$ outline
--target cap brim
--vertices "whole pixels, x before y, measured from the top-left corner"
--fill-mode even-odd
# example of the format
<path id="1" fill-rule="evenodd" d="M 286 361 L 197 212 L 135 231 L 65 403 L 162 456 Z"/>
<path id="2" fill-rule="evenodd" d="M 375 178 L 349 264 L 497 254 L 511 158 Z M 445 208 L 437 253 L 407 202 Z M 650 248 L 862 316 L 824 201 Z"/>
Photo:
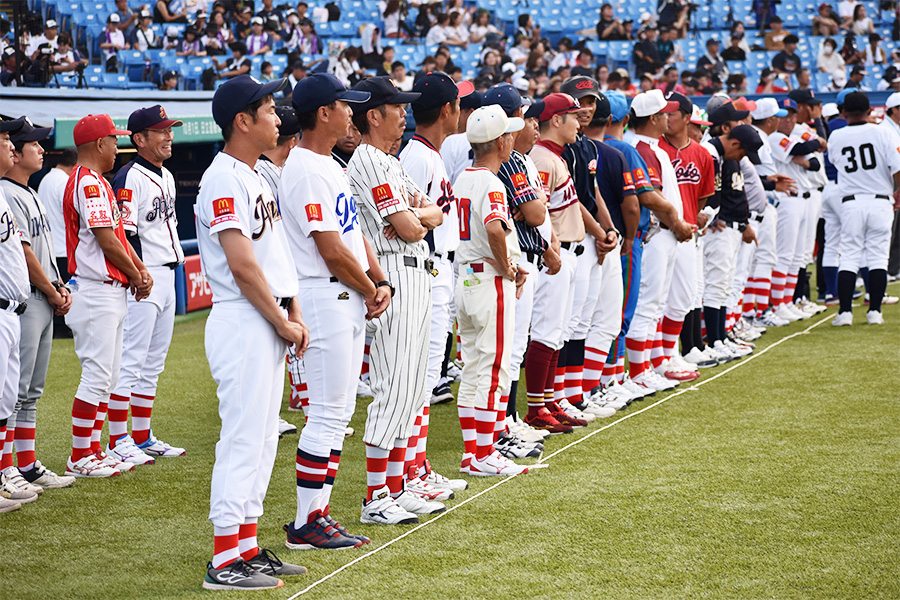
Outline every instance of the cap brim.
<path id="1" fill-rule="evenodd" d="M 781 108 L 773 115 L 779 117 L 784 117 L 788 116 L 788 111 L 785 109 Z"/>
<path id="2" fill-rule="evenodd" d="M 528 108 L 524 114 L 524 118 L 538 118 L 543 111 L 545 105 L 543 101 L 538 101 L 528 107 Z"/>
<path id="3" fill-rule="evenodd" d="M 133 131 L 128 130 L 114 130 L 107 135 L 110 135 L 120 136 L 131 135 Z"/>
<path id="4" fill-rule="evenodd" d="M 750 114 L 750 110 L 736 110 L 732 117 L 729 121 L 740 121 L 746 119 Z"/>
<path id="5" fill-rule="evenodd" d="M 523 129 L 525 125 L 524 119 L 517 117 L 510 117 L 509 120 L 509 125 L 504 133 L 512 133 L 517 132 Z"/>
<path id="6" fill-rule="evenodd" d="M 660 113 L 672 113 L 680 110 L 680 103 L 676 101 L 667 101 L 665 106 L 658 111 Z"/>
<path id="7" fill-rule="evenodd" d="M 282 78 L 262 85 L 256 93 L 248 100 L 248 105 L 253 103 L 268 95 L 272 95 L 281 91 L 288 86 L 289 81 L 285 78 Z"/>
<path id="8" fill-rule="evenodd" d="M 712 125 L 712 122 L 704 120 L 695 120 L 691 119 L 690 123 L 700 126 L 708 126 Z"/>
<path id="9" fill-rule="evenodd" d="M 28 134 L 21 136 L 13 136 L 16 141 L 29 142 L 42 141 L 48 138 L 52 132 L 52 128 L 35 128 Z"/>
<path id="10" fill-rule="evenodd" d="M 757 150 L 751 150 L 745 149 L 745 153 L 746 155 L 754 165 L 759 165 L 761 162 Z"/>
<path id="11" fill-rule="evenodd" d="M 456 84 L 458 92 L 458 98 L 462 98 L 471 94 L 475 91 L 474 85 L 471 81 L 462 81 Z"/>
<path id="12" fill-rule="evenodd" d="M 171 127 L 179 127 L 183 126 L 183 122 L 179 120 L 167 119 L 162 121 L 147 128 L 148 129 L 158 130 L 165 129 Z"/>
<path id="13" fill-rule="evenodd" d="M 371 97 L 371 93 L 369 92 L 353 90 L 347 90 L 337 96 L 337 100 L 339 100 L 350 103 L 360 103 L 368 101 Z"/>
<path id="14" fill-rule="evenodd" d="M 413 102 L 417 100 L 421 97 L 421 93 L 417 92 L 399 92 L 388 99 L 384 104 L 407 104 Z"/>

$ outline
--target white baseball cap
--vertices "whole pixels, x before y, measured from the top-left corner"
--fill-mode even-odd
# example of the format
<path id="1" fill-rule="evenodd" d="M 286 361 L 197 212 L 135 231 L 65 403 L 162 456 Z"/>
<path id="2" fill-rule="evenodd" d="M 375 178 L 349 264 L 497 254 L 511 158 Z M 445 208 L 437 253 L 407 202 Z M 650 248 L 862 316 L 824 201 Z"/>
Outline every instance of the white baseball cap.
<path id="1" fill-rule="evenodd" d="M 846 85 L 847 81 L 847 77 L 845 72 L 842 70 L 834 73 L 832 77 L 832 80 L 835 85 L 842 88 Z"/>
<path id="2" fill-rule="evenodd" d="M 836 103 L 827 103 L 823 105 L 822 111 L 822 115 L 825 119 L 835 115 L 840 114 Z"/>
<path id="3" fill-rule="evenodd" d="M 661 90 L 655 89 L 636 95 L 632 101 L 631 108 L 637 117 L 647 117 L 659 113 L 671 113 L 679 110 L 679 103 L 674 101 L 667 101 L 664 96 Z"/>
<path id="4" fill-rule="evenodd" d="M 773 98 L 763 98 L 756 101 L 756 109 L 750 112 L 753 120 L 764 120 L 773 116 L 784 117 L 788 114 L 786 110 L 779 107 L 777 100 Z"/>
<path id="5" fill-rule="evenodd" d="M 900 92 L 895 92 L 888 97 L 885 105 L 885 109 L 888 109 L 894 107 L 900 106 Z"/>
<path id="6" fill-rule="evenodd" d="M 495 140 L 505 133 L 517 132 L 524 128 L 524 119 L 517 117 L 508 117 L 502 107 L 498 105 L 490 105 L 476 109 L 471 115 L 467 123 L 466 137 L 470 143 L 486 143 Z"/>

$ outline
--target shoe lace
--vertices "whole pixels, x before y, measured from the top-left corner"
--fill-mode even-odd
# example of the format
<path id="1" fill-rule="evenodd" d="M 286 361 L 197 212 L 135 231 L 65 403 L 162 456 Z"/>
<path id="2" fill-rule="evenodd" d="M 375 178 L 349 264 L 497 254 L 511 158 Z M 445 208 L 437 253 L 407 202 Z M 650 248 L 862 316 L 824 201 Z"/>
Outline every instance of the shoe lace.
<path id="1" fill-rule="evenodd" d="M 255 574 L 255 570 L 251 566 L 241 559 L 237 559 L 229 565 L 229 572 L 242 575 L 246 577 L 251 577 Z"/>
<path id="2" fill-rule="evenodd" d="M 262 558 L 273 571 L 276 571 L 283 566 L 283 562 L 270 550 L 266 548 L 261 548 L 260 552 L 257 556 Z M 249 569 L 250 567 L 244 563 L 245 567 Z"/>

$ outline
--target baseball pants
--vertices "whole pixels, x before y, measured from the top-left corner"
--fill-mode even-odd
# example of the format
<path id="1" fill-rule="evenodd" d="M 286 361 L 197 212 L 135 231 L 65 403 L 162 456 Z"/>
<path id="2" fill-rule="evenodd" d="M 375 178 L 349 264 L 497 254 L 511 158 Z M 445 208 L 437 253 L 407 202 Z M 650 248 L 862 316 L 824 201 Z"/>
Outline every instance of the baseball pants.
<path id="1" fill-rule="evenodd" d="M 697 257 L 699 253 L 696 237 L 685 242 L 678 243 L 675 249 L 674 271 L 663 315 L 674 321 L 683 322 L 686 316 L 694 306 L 696 281 Z"/>
<path id="2" fill-rule="evenodd" d="M 723 231 L 707 230 L 706 239 L 704 245 L 704 281 L 703 306 L 715 308 L 728 306 L 737 263 L 737 258 L 741 240 L 741 232 L 730 227 L 726 227 Z"/>
<path id="3" fill-rule="evenodd" d="M 20 373 L 18 385 L 18 397 L 15 408 L 8 425 L 11 429 L 17 423 L 29 423 L 33 425 L 36 421 L 36 403 L 42 396 L 46 380 L 52 346 L 54 309 L 41 291 L 33 291 L 27 302 L 27 310 L 19 317 L 21 326 L 21 337 L 19 347 L 19 355 Z"/>
<path id="4" fill-rule="evenodd" d="M 621 329 L 624 293 L 622 278 L 622 258 L 619 252 L 621 244 L 615 249 L 609 253 L 600 267 L 597 279 L 596 301 L 593 305 L 593 310 L 589 316 L 586 334 L 586 346 L 600 350 L 608 349 Z"/>
<path id="5" fill-rule="evenodd" d="M 756 244 L 752 242 L 748 244 L 741 242 L 739 246 L 729 302 L 728 307 L 730 313 L 743 314 L 744 291 L 747 287 L 750 275 L 752 262 L 757 250 Z M 751 220 L 751 226 L 757 225 L 757 221 Z"/>
<path id="6" fill-rule="evenodd" d="M 810 190 L 810 197 L 806 203 L 806 212 L 805 216 L 804 227 L 800 234 L 803 236 L 803 252 L 801 260 L 801 268 L 813 262 L 813 257 L 815 249 L 816 230 L 822 209 L 823 197 L 822 199 L 823 192 L 817 189 Z"/>
<path id="7" fill-rule="evenodd" d="M 822 215 L 825 221 L 825 243 L 822 260 L 823 267 L 838 267 L 840 258 L 841 236 L 841 228 L 842 194 L 836 182 L 829 182 L 823 192 Z"/>
<path id="8" fill-rule="evenodd" d="M 365 443 L 386 450 L 393 449 L 395 440 L 408 438 L 412 435 L 415 418 L 420 409 L 429 401 L 431 389 L 426 391 L 426 382 L 432 298 L 431 294 L 432 276 L 424 267 L 424 258 L 415 257 L 416 266 L 406 266 L 403 255 L 389 254 L 379 257 L 380 264 L 397 290 L 389 306 L 379 317 L 368 322 L 367 330 L 373 337 L 370 349 L 370 385 L 374 399 L 369 405 L 363 439 Z"/>
<path id="9" fill-rule="evenodd" d="M 571 339 L 582 340 L 586 338 L 600 291 L 601 277 L 595 238 L 589 234 L 585 234 L 585 238 L 582 243 L 584 250 L 581 255 L 576 257 L 576 266 L 573 289 L 573 304 L 572 313 L 564 337 L 564 342 Z"/>
<path id="10" fill-rule="evenodd" d="M 451 298 L 454 294 L 453 263 L 445 257 L 438 257 L 432 253 L 432 258 L 437 274 L 432 280 L 431 290 L 432 297 L 430 333 L 427 373 L 426 390 L 431 391 L 438 385 L 444 360 L 448 333 L 452 325 L 451 311 Z"/>
<path id="11" fill-rule="evenodd" d="M 567 249 L 561 249 L 561 265 L 560 271 L 553 275 L 543 272 L 540 277 L 535 291 L 532 317 L 531 338 L 533 342 L 538 342 L 552 350 L 559 350 L 563 345 L 568 325 L 572 315 L 575 296 L 573 287 L 576 274 L 577 258 L 574 247 Z"/>
<path id="12" fill-rule="evenodd" d="M 220 438 L 216 445 L 211 483 L 209 520 L 217 527 L 231 527 L 240 525 L 263 514 L 263 505 L 276 455 L 278 438 L 278 419 L 284 387 L 284 357 L 288 347 L 269 322 L 246 300 L 214 303 L 207 321 L 205 331 L 205 349 L 212 376 L 216 383 L 221 423 Z"/>
<path id="13" fill-rule="evenodd" d="M 19 346 L 21 335 L 20 317 L 11 310 L 0 310 L 0 421 L 6 420 L 13 414 L 18 400 L 17 393 L 20 377 Z"/>
<path id="14" fill-rule="evenodd" d="M 175 271 L 166 267 L 147 267 L 154 284 L 150 296 L 138 302 L 129 294 L 124 325 L 124 337 L 121 368 L 114 394 L 128 399 L 133 393 L 152 397 L 156 395 L 158 379 L 163 370 L 174 329 L 175 307 Z"/>
<path id="15" fill-rule="evenodd" d="M 633 318 L 639 296 L 641 277 L 641 265 L 643 253 L 643 234 L 638 233 L 634 241 L 631 253 L 621 257 L 622 277 L 623 283 L 622 321 L 619 334 L 613 341 L 607 360 L 607 365 L 614 365 L 619 358 L 623 358 L 625 354 L 625 337 L 629 331 L 631 322 Z"/>
<path id="16" fill-rule="evenodd" d="M 95 406 L 108 402 L 110 393 L 115 386 L 119 375 L 122 355 L 124 322 L 126 316 L 128 289 L 117 282 L 112 285 L 79 279 L 72 287 L 72 305 L 66 316 L 66 322 L 73 332 L 75 350 L 82 368 L 81 379 L 75 397 Z"/>
<path id="17" fill-rule="evenodd" d="M 777 208 L 770 203 L 766 206 L 763 222 L 752 221 L 751 225 L 755 228 L 758 245 L 753 245 L 750 272 L 752 277 L 761 278 L 768 280 L 777 263 L 777 231 L 778 213 Z"/>
<path id="18" fill-rule="evenodd" d="M 486 263 L 483 272 L 476 274 L 477 280 L 466 273 L 467 264 L 461 264 L 456 290 L 457 320 L 462 348 L 463 367 L 457 401 L 459 407 L 487 410 L 499 410 L 501 393 L 510 386 L 509 368 L 515 329 L 516 299 L 515 283 L 501 276 Z"/>
<path id="19" fill-rule="evenodd" d="M 893 215 L 892 201 L 877 198 L 872 194 L 868 195 L 856 194 L 854 200 L 842 203 L 841 216 L 840 270 L 855 273 L 862 267 L 867 267 L 870 271 L 882 269 L 886 271 L 889 255 L 889 248 Z"/>
<path id="20" fill-rule="evenodd" d="M 527 278 L 521 289 L 521 296 L 515 300 L 515 307 L 514 331 L 510 362 L 510 381 L 518 381 L 520 377 L 520 371 L 527 347 L 533 312 L 535 290 L 542 275 L 537 265 L 537 254 L 532 261 L 528 261 L 527 254 L 523 253 L 520 268 L 528 272 Z"/>
<path id="21" fill-rule="evenodd" d="M 654 337 L 658 321 L 662 316 L 672 283 L 678 241 L 670 230 L 661 229 L 645 243 L 641 260 L 641 277 L 638 300 L 627 337 L 639 341 Z"/>
<path id="22" fill-rule="evenodd" d="M 785 194 L 779 194 L 778 214 L 776 238 L 776 248 L 778 257 L 775 270 L 780 273 L 787 274 L 795 274 L 803 265 L 803 257 L 805 238 L 806 203 L 808 199 L 798 196 L 789 196 Z"/>

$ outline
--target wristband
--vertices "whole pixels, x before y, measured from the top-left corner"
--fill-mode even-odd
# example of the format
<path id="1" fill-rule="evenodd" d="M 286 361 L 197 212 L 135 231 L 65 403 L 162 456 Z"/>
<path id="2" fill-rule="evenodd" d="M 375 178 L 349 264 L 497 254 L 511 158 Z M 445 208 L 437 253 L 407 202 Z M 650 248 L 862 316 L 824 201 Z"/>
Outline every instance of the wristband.
<path id="1" fill-rule="evenodd" d="M 395 289 L 393 285 L 388 281 L 386 279 L 375 284 L 375 288 L 382 287 L 389 287 L 391 294 L 392 299 L 395 293 Z"/>

